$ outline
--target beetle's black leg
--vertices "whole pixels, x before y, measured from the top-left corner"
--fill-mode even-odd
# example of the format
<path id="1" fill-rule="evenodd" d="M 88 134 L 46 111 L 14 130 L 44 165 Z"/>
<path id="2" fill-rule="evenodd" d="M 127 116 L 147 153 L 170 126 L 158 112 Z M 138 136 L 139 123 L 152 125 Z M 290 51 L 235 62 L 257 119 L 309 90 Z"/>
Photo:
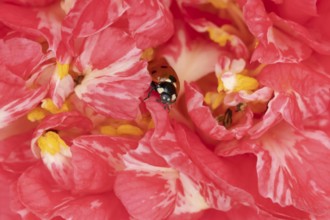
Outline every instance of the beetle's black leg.
<path id="1" fill-rule="evenodd" d="M 150 90 L 149 88 L 148 94 L 146 98 L 143 100 L 147 100 L 150 96 L 152 92 L 152 91 L 156 90 L 157 84 L 156 83 L 152 81 L 150 85 Z"/>

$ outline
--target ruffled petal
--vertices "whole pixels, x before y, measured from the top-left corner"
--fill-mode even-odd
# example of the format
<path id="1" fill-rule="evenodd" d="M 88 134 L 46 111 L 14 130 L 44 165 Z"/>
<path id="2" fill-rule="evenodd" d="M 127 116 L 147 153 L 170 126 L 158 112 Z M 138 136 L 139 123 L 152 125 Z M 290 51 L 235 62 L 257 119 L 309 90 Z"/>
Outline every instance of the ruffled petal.
<path id="1" fill-rule="evenodd" d="M 261 0 L 255 1 L 246 1 L 243 7 L 243 12 L 246 24 L 253 35 L 260 41 L 257 47 L 252 56 L 252 61 L 257 60 L 262 63 L 267 63 L 286 62 L 293 63 L 301 61 L 307 58 L 311 55 L 312 50 L 302 42 L 296 40 L 296 39 L 276 28 L 272 20 L 267 13 L 265 8 Z"/>
<path id="2" fill-rule="evenodd" d="M 270 102 L 268 107 L 269 107 L 263 118 L 249 133 L 256 135 L 261 132 L 265 132 L 270 127 L 282 118 L 296 128 L 302 128 L 304 120 L 310 117 L 322 114 L 324 113 L 330 104 L 330 95 L 329 78 L 324 76 L 301 64 L 275 64 L 265 68 L 259 76 L 260 83 L 269 87 L 276 91 L 274 98 Z"/>
<path id="3" fill-rule="evenodd" d="M 174 30 L 172 16 L 166 4 L 161 1 L 149 0 L 136 1 L 132 0 L 128 0 L 129 8 L 127 11 L 127 16 L 129 25 L 129 29 L 132 35 L 136 41 L 138 48 L 145 49 L 151 47 L 155 47 L 167 41 L 173 34 Z"/>

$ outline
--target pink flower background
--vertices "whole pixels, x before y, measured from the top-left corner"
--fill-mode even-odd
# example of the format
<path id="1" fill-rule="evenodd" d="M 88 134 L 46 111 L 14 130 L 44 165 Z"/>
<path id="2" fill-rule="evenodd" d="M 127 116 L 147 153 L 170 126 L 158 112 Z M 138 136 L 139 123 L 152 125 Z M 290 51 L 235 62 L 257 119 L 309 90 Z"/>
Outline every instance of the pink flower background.
<path id="1" fill-rule="evenodd" d="M 232 219 L 330 219 L 330 28 L 330 1 L 325 0 L 69 0 L 1 0 L 0 8 L 0 220 L 73 219 L 88 219 L 195 220 Z M 177 73 L 180 84 L 179 96 L 168 112 L 159 101 L 156 92 L 146 99 L 152 79 L 147 69 L 149 60 L 165 58 Z M 226 123 L 223 119 L 231 113 L 230 122 Z"/>

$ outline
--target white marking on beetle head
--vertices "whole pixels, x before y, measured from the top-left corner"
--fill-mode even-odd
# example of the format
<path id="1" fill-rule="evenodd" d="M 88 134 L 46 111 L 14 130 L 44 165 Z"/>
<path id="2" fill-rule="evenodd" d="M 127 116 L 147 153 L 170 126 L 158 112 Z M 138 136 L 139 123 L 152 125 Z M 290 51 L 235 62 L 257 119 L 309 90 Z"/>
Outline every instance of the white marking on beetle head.
<path id="1" fill-rule="evenodd" d="M 158 89 L 157 87 L 157 92 L 160 94 L 164 92 L 164 88 L 159 87 Z"/>

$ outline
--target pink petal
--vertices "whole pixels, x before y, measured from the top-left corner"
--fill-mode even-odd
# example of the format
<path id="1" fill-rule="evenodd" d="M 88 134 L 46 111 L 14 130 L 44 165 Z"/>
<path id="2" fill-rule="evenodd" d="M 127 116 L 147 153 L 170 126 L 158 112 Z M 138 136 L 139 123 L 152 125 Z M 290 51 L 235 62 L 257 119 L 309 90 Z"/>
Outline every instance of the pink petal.
<path id="1" fill-rule="evenodd" d="M 21 219 L 18 214 L 17 214 L 11 210 L 10 203 L 12 199 L 11 200 L 10 186 L 14 180 L 15 178 L 16 177 L 10 174 L 10 173 L 5 171 L 1 166 L 0 169 L 0 219 L 4 219 L 17 220 Z"/>
<path id="2" fill-rule="evenodd" d="M 31 6 L 44 6 L 52 3 L 56 0 L 28 0 L 30 1 L 22 0 L 4 0 L 4 2 L 7 2 L 12 3 L 16 5 Z"/>
<path id="3" fill-rule="evenodd" d="M 171 214 L 175 206 L 176 192 L 176 186 L 177 172 L 173 169 L 169 168 L 163 158 L 156 154 L 150 143 L 151 133 L 147 133 L 142 139 L 136 149 L 128 151 L 126 155 L 123 156 L 123 161 L 125 166 L 125 170 L 119 173 L 115 183 L 114 190 L 116 194 L 120 199 L 130 214 L 132 216 L 139 219 L 161 219 L 166 217 Z"/>
<path id="4" fill-rule="evenodd" d="M 308 212 L 318 214 L 323 214 L 329 210 L 330 193 L 328 185 L 329 179 L 328 174 L 329 172 L 327 159 L 330 155 L 329 147 L 330 141 L 329 137 L 320 131 L 303 131 L 299 132 L 294 130 L 284 123 L 281 123 L 270 132 L 260 138 L 260 147 L 257 154 L 258 158 L 257 168 L 259 179 L 259 188 L 260 192 L 263 196 L 268 197 L 282 205 L 293 205 Z M 275 136 L 278 137 L 277 139 L 271 138 Z"/>
<path id="5" fill-rule="evenodd" d="M 57 47 L 59 43 L 60 39 L 60 31 L 61 25 L 60 21 L 62 20 L 63 14 L 59 2 L 45 7 L 37 7 L 33 8 L 14 5 L 11 4 L 1 3 L 0 8 L 0 21 L 1 21 L 8 26 L 16 30 L 22 31 L 24 33 L 31 34 L 38 37 L 42 36 L 46 38 L 50 48 L 54 51 Z"/>
<path id="6" fill-rule="evenodd" d="M 276 91 L 275 97 L 271 101 L 262 121 L 252 130 L 258 130 L 258 132 L 250 131 L 251 134 L 260 132 L 278 121 L 280 115 L 290 124 L 298 128 L 302 128 L 303 119 L 324 113 L 330 104 L 330 95 L 329 78 L 326 77 L 301 64 L 275 64 L 265 68 L 259 76 L 260 83 L 269 87 Z"/>
<path id="7" fill-rule="evenodd" d="M 131 63 L 135 63 L 139 61 L 141 54 L 141 50 L 137 48 L 134 39 L 132 38 L 122 29 L 109 27 L 101 32 L 87 38 L 86 39 L 82 48 L 79 56 L 77 60 L 77 66 L 81 68 L 81 71 L 86 71 L 90 68 L 94 69 L 101 70 L 107 67 L 114 65 L 118 62 L 126 62 L 128 67 Z M 115 51 L 114 48 L 118 48 Z"/>
<path id="8" fill-rule="evenodd" d="M 30 166 L 36 162 L 36 160 L 33 155 L 30 149 L 30 143 L 32 136 L 32 132 L 30 131 L 25 133 L 14 135 L 10 137 L 0 140 L 0 158 L 1 164 L 4 170 L 15 173 L 20 173 L 27 169 Z"/>
<path id="9" fill-rule="evenodd" d="M 17 76 L 11 74 L 4 70 L 1 71 L 0 88 L 0 94 L 6 94 L 1 97 L 0 104 L 0 128 L 4 127 L 13 121 L 19 118 L 24 115 L 31 110 L 43 99 L 47 92 L 46 86 L 40 87 L 36 89 L 30 89 L 25 87 L 25 82 Z"/>
<path id="10" fill-rule="evenodd" d="M 99 135 L 92 135 L 88 136 L 84 136 L 74 139 L 73 144 L 70 149 L 72 153 L 72 162 L 74 177 L 74 182 L 75 182 L 73 191 L 76 192 L 87 193 L 85 192 L 94 193 L 103 192 L 112 188 L 116 171 L 121 170 L 124 168 L 122 157 L 127 151 L 136 147 L 138 141 L 130 139 L 118 137 L 111 137 Z"/>
<path id="11" fill-rule="evenodd" d="M 318 15 L 317 0 L 284 0 L 282 4 L 277 5 L 280 16 L 288 20 L 292 20 L 299 23 L 304 23 L 304 22 L 309 20 Z"/>
<path id="12" fill-rule="evenodd" d="M 146 68 L 146 63 L 142 62 L 136 63 L 131 66 L 126 62 L 118 62 L 108 68 L 100 71 L 96 70 L 91 73 L 91 77 L 84 80 L 81 85 L 77 86 L 75 91 L 76 91 L 78 97 L 88 104 L 97 112 L 110 117 L 124 119 L 135 119 L 139 112 L 140 98 L 145 98 L 151 81 L 150 76 Z"/>
<path id="13" fill-rule="evenodd" d="M 205 137 L 209 140 L 229 140 L 235 138 L 239 139 L 243 137 L 248 131 L 252 124 L 252 120 L 253 114 L 249 111 L 246 112 L 245 118 L 242 119 L 239 124 L 228 130 L 223 126 L 219 124 L 213 116 L 209 107 L 203 105 L 203 101 L 204 99 L 201 93 L 195 88 L 190 84 L 186 84 L 186 102 L 188 113 L 193 122 L 198 128 Z"/>
<path id="14" fill-rule="evenodd" d="M 76 37 L 84 37 L 92 35 L 104 29 L 118 19 L 127 9 L 127 5 L 125 1 L 106 1 L 88 0 L 86 1 L 76 1 L 74 5 L 66 16 L 62 23 L 62 35 L 67 36 L 71 38 Z"/>
<path id="15" fill-rule="evenodd" d="M 68 193 L 62 190 L 61 186 L 57 186 L 48 172 L 43 165 L 39 164 L 29 169 L 23 174 L 22 174 L 18 180 L 17 187 L 18 195 L 20 200 L 28 209 L 33 211 L 37 216 L 50 219 L 53 215 L 55 210 L 54 207 L 59 207 L 64 204 L 73 199 L 72 197 L 70 198 Z"/>
<path id="16" fill-rule="evenodd" d="M 309 47 L 293 38 L 287 34 L 282 33 L 281 31 L 275 28 L 272 21 L 267 13 L 261 0 L 255 1 L 248 1 L 243 5 L 243 10 L 245 21 L 249 29 L 253 35 L 257 37 L 260 42 L 258 46 L 254 52 L 252 57 L 252 61 L 257 60 L 262 63 L 289 62 L 298 62 L 305 59 L 309 57 L 312 51 Z"/>
<path id="17" fill-rule="evenodd" d="M 73 92 L 74 88 L 74 81 L 71 76 L 72 75 L 68 75 L 61 79 L 55 74 L 53 74 L 52 79 L 51 77 L 49 92 L 52 100 L 57 107 L 60 108 L 68 97 Z"/>
<path id="18" fill-rule="evenodd" d="M 115 185 L 115 193 L 121 200 L 132 217 L 139 219 L 161 219 L 165 218 L 170 215 L 174 208 L 175 201 L 176 197 L 175 188 L 175 180 L 169 179 L 166 177 L 166 173 L 160 174 L 162 173 L 157 172 L 157 167 L 153 167 L 155 168 L 154 173 L 149 172 L 145 172 L 127 171 L 123 173 L 118 175 Z"/>
<path id="19" fill-rule="evenodd" d="M 172 16 L 169 10 L 165 4 L 161 1 L 145 0 L 139 2 L 132 0 L 128 0 L 130 7 L 127 12 L 128 21 L 129 25 L 129 29 L 136 41 L 139 48 L 144 49 L 151 47 L 155 47 L 167 41 L 172 35 L 174 31 Z"/>
<path id="20" fill-rule="evenodd" d="M 129 215 L 120 201 L 113 193 L 103 193 L 105 194 L 93 195 L 75 199 L 70 201 L 61 207 L 56 211 L 56 216 L 60 216 L 66 219 L 78 220 L 83 219 L 117 219 L 124 220 L 129 219 Z"/>
<path id="21" fill-rule="evenodd" d="M 0 40 L 0 64 L 4 67 L 9 71 L 17 75 L 26 81 L 31 75 L 32 70 L 41 62 L 44 55 L 40 44 L 26 38 L 16 37 L 15 38 L 3 39 Z"/>
<path id="22" fill-rule="evenodd" d="M 330 195 L 328 185 L 329 179 L 327 173 L 329 172 L 327 159 L 329 155 L 329 149 L 330 139 L 326 134 L 318 130 L 309 130 L 299 131 L 294 129 L 284 122 L 271 129 L 257 140 L 244 140 L 240 143 L 233 144 L 232 146 L 242 153 L 245 152 L 253 152 L 258 156 L 256 168 L 258 176 L 258 184 L 261 195 L 283 206 L 293 206 L 308 213 L 312 213 L 316 215 L 322 215 L 326 213 L 329 208 Z M 225 146 L 224 151 L 229 148 Z"/>

